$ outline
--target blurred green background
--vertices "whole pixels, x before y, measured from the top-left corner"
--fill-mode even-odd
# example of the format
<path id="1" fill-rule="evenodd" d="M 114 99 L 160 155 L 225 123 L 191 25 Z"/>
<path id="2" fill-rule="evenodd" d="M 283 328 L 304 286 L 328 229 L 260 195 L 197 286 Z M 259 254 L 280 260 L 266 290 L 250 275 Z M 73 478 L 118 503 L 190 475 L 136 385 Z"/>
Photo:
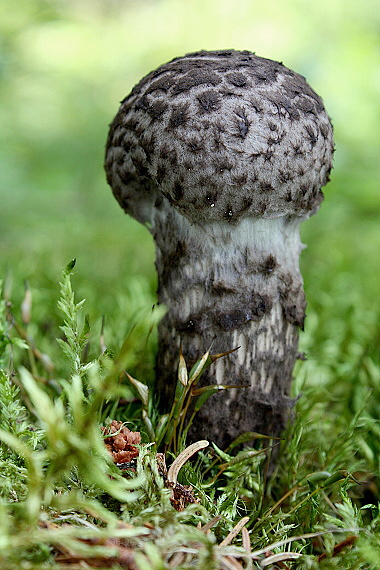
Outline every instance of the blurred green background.
<path id="1" fill-rule="evenodd" d="M 380 286 L 380 192 L 380 59 L 379 55 L 380 11 L 376 0 L 123 0 L 0 0 L 0 173 L 0 276 L 11 270 L 17 295 L 22 296 L 21 282 L 26 279 L 43 294 L 55 285 L 62 269 L 71 258 L 77 258 L 79 296 L 87 297 L 90 309 L 99 315 L 118 310 L 122 291 L 132 287 L 132 295 L 140 286 L 153 294 L 155 289 L 154 253 L 152 240 L 147 231 L 121 211 L 105 182 L 102 164 L 107 130 L 121 100 L 145 73 L 174 57 L 193 50 L 227 48 L 248 49 L 264 57 L 276 59 L 307 77 L 310 84 L 322 96 L 335 128 L 336 144 L 335 167 L 320 213 L 303 225 L 302 236 L 308 247 L 303 253 L 301 262 L 309 305 L 309 334 L 329 336 L 329 328 L 347 316 L 346 309 L 340 313 L 340 306 L 350 306 L 370 318 L 378 301 Z M 323 332 L 317 316 L 322 313 L 335 315 Z"/>

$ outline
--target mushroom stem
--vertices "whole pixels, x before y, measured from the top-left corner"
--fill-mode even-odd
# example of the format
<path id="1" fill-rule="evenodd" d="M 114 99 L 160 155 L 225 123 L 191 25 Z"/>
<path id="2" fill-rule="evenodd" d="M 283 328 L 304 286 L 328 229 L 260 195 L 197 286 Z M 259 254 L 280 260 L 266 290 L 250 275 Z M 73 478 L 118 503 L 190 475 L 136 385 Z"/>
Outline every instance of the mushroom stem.
<path id="1" fill-rule="evenodd" d="M 194 428 L 198 438 L 206 435 L 223 448 L 243 431 L 257 431 L 277 436 L 284 427 L 291 407 L 290 390 L 292 372 L 297 355 L 298 328 L 303 326 L 305 302 L 299 265 L 299 255 L 302 248 L 299 233 L 300 217 L 283 217 L 268 219 L 251 217 L 242 219 L 236 224 L 226 221 L 210 222 L 195 226 L 167 204 L 164 197 L 160 207 L 156 209 L 151 230 L 156 241 L 156 263 L 159 283 L 158 300 L 169 308 L 159 327 L 159 343 L 158 366 L 159 392 L 166 403 L 173 395 L 177 374 L 179 347 L 180 342 L 186 361 L 191 365 L 211 346 L 214 353 L 226 352 L 238 346 L 239 350 L 217 361 L 203 376 L 202 384 L 235 384 L 244 386 L 241 390 L 233 389 L 209 399 L 199 413 Z"/>

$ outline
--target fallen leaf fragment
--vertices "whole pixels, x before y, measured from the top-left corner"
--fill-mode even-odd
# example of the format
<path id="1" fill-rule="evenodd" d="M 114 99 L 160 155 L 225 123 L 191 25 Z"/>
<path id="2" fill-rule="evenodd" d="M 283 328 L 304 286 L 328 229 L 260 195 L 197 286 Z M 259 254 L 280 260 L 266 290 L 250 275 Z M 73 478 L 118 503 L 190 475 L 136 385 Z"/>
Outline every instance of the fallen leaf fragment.
<path id="1" fill-rule="evenodd" d="M 227 536 L 219 545 L 220 547 L 226 546 L 232 542 L 232 541 L 249 521 L 249 517 L 243 517 L 235 526 L 232 530 Z"/>
<path id="2" fill-rule="evenodd" d="M 202 449 L 206 448 L 209 444 L 209 442 L 205 440 L 201 440 L 189 446 L 181 453 L 177 457 L 169 469 L 167 475 L 168 481 L 172 484 L 176 484 L 179 471 L 188 460 L 196 453 Z"/>
<path id="3" fill-rule="evenodd" d="M 290 552 L 282 552 L 284 553 L 280 553 L 272 555 L 260 561 L 260 565 L 261 567 L 265 567 L 282 562 L 296 559 L 304 555 L 302 553 Z"/>
<path id="4" fill-rule="evenodd" d="M 186 486 L 182 485 L 177 482 L 178 473 L 183 466 L 194 454 L 208 446 L 209 442 L 205 440 L 201 440 L 189 446 L 181 453 L 177 457 L 172 464 L 167 473 L 166 479 L 164 478 L 166 486 L 172 489 L 170 500 L 174 508 L 178 511 L 183 511 L 187 503 L 199 503 L 198 499 L 194 497 L 191 486 Z"/>

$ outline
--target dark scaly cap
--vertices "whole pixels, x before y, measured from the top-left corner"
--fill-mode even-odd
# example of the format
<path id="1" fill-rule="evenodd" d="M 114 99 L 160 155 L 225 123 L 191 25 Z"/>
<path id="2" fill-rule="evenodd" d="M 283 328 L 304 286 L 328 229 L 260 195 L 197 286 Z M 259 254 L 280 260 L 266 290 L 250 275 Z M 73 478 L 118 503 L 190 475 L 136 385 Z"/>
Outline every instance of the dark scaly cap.
<path id="1" fill-rule="evenodd" d="M 154 205 L 159 205 L 161 194 L 190 221 L 226 220 L 235 222 L 244 216 L 272 218 L 287 216 L 307 217 L 317 210 L 323 198 L 321 188 L 329 181 L 334 147 L 332 126 L 321 99 L 311 88 L 302 76 L 288 69 L 281 63 L 259 57 L 248 51 L 223 50 L 210 52 L 202 51 L 177 58 L 145 76 L 124 100 L 111 126 L 107 144 L 105 167 L 108 181 L 121 207 L 143 223 L 149 223 Z"/>

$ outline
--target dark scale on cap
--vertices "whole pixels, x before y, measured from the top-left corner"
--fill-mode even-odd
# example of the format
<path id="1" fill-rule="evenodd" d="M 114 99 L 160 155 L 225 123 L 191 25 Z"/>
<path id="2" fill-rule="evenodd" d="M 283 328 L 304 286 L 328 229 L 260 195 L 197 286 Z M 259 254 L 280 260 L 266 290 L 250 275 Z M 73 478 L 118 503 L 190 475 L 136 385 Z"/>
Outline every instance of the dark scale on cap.
<path id="1" fill-rule="evenodd" d="M 266 151 L 261 154 L 261 155 L 264 160 L 264 162 L 271 161 L 274 155 L 274 152 L 267 149 Z"/>
<path id="2" fill-rule="evenodd" d="M 190 71 L 184 76 L 179 78 L 174 86 L 172 90 L 172 95 L 174 96 L 186 91 L 188 91 L 195 87 L 202 85 L 218 85 L 221 81 L 220 77 L 213 72 L 207 69 L 196 69 Z"/>
<path id="3" fill-rule="evenodd" d="M 106 166 L 108 180 L 121 203 L 123 194 L 128 193 L 128 205 L 135 201 L 131 210 L 135 212 L 139 209 L 138 175 L 144 188 L 148 178 L 152 181 L 153 201 L 157 192 L 163 194 L 190 221 L 228 220 L 234 224 L 243 216 L 260 215 L 269 218 L 284 216 L 306 217 L 318 209 L 321 199 L 320 188 L 327 183 L 332 162 L 333 148 L 332 126 L 319 96 L 313 91 L 304 78 L 281 64 L 245 51 L 224 50 L 213 52 L 202 51 L 172 60 L 146 76 L 123 101 L 111 127 L 107 145 Z M 133 188 L 128 188 L 128 168 L 132 168 Z M 210 203 L 206 197 L 214 193 L 218 187 L 218 199 Z M 123 153 L 133 159 L 120 160 Z M 144 191 L 143 205 L 145 209 L 147 197 Z M 306 187 L 310 190 L 305 196 L 302 190 Z"/>
<path id="4" fill-rule="evenodd" d="M 234 213 L 231 207 L 228 207 L 226 211 L 224 213 L 224 219 L 228 221 L 231 221 L 233 219 Z"/>
<path id="5" fill-rule="evenodd" d="M 174 185 L 174 196 L 176 201 L 178 201 L 182 199 L 184 194 L 183 188 L 181 184 L 177 181 Z"/>
<path id="6" fill-rule="evenodd" d="M 237 174 L 233 179 L 233 184 L 236 186 L 240 187 L 245 185 L 247 181 L 247 177 L 248 177 L 247 173 L 243 173 L 241 174 Z M 252 199 L 247 197 L 248 198 L 245 198 L 244 202 L 245 204 L 248 200 L 251 204 L 252 203 Z"/>
<path id="7" fill-rule="evenodd" d="M 238 214 L 241 215 L 242 215 L 250 209 L 252 205 L 252 199 L 248 198 L 244 199 L 244 200 L 240 210 L 239 210 Z"/>
<path id="8" fill-rule="evenodd" d="M 270 193 L 274 191 L 273 185 L 269 183 L 263 182 L 261 188 L 261 192 L 266 193 Z"/>
<path id="9" fill-rule="evenodd" d="M 210 207 L 214 207 L 217 199 L 217 195 L 214 191 L 214 193 L 209 193 L 205 195 L 204 200 L 205 204 Z"/>
<path id="10" fill-rule="evenodd" d="M 210 112 L 217 111 L 220 107 L 220 97 L 218 93 L 210 90 L 211 91 L 206 91 L 202 93 L 198 96 L 199 105 L 201 111 Z"/>
<path id="11" fill-rule="evenodd" d="M 228 82 L 236 87 L 245 87 L 247 84 L 247 78 L 243 73 L 239 72 L 235 72 L 231 73 L 228 73 L 226 77 Z"/>
<path id="12" fill-rule="evenodd" d="M 153 118 L 151 119 L 159 119 L 163 113 L 164 113 L 167 108 L 167 104 L 164 100 L 158 99 L 148 106 L 147 110 L 148 114 Z"/>
<path id="13" fill-rule="evenodd" d="M 190 151 L 194 153 L 203 151 L 204 149 L 204 144 L 203 140 L 198 140 L 198 139 L 194 137 L 188 141 L 187 146 Z"/>
<path id="14" fill-rule="evenodd" d="M 226 171 L 230 171 L 232 170 L 234 166 L 234 162 L 227 156 L 223 156 L 214 161 L 214 167 L 216 172 L 222 173 Z"/>
<path id="15" fill-rule="evenodd" d="M 236 123 L 238 134 L 241 138 L 245 138 L 247 136 L 249 129 L 249 120 L 248 122 L 247 114 L 244 109 L 236 109 L 235 114 L 236 112 Z"/>
<path id="16" fill-rule="evenodd" d="M 183 125 L 187 122 L 188 118 L 188 105 L 184 104 L 180 104 L 172 108 L 169 124 L 169 128 L 175 128 Z"/>
<path id="17" fill-rule="evenodd" d="M 315 132 L 312 126 L 308 125 L 307 124 L 305 128 L 308 137 L 312 146 L 313 146 L 317 143 L 318 139 L 318 133 Z"/>

